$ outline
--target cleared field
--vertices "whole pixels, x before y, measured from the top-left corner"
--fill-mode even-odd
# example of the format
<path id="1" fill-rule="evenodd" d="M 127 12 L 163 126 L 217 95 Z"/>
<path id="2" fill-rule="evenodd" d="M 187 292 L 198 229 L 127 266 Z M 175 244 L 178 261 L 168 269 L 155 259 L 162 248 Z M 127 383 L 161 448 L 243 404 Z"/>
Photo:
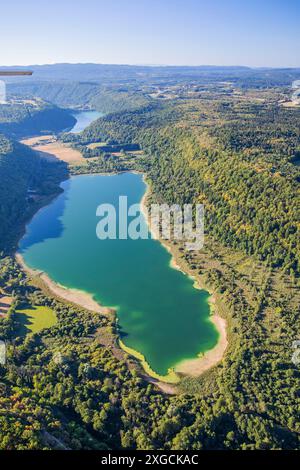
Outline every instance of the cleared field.
<path id="1" fill-rule="evenodd" d="M 88 148 L 93 149 L 105 146 L 108 144 L 104 142 L 95 142 L 97 143 L 92 143 L 87 145 Z"/>
<path id="2" fill-rule="evenodd" d="M 300 106 L 300 102 L 292 101 L 288 102 L 286 102 L 282 103 L 282 106 L 288 108 L 299 108 Z"/>
<path id="3" fill-rule="evenodd" d="M 28 308 L 16 310 L 16 318 L 20 325 L 18 332 L 21 337 L 29 333 L 36 333 L 40 331 L 45 328 L 48 328 L 56 324 L 57 320 L 54 311 L 48 307 L 40 306 L 31 306 Z"/>
<path id="4" fill-rule="evenodd" d="M 9 296 L 1 296 L 0 299 L 0 316 L 4 316 L 8 311 L 13 301 L 13 298 Z"/>
<path id="5" fill-rule="evenodd" d="M 52 135 L 44 135 L 42 136 L 38 136 L 25 139 L 21 140 L 21 144 L 22 143 L 31 147 L 44 143 L 48 143 L 53 142 L 56 140 L 54 136 Z"/>
<path id="6" fill-rule="evenodd" d="M 44 136 L 40 136 L 27 139 L 20 141 L 24 144 L 27 145 L 36 151 L 40 152 L 40 155 L 48 159 L 58 159 L 70 164 L 70 165 L 87 163 L 80 152 L 64 144 L 57 140 L 54 136 L 50 135 L 46 135 Z"/>

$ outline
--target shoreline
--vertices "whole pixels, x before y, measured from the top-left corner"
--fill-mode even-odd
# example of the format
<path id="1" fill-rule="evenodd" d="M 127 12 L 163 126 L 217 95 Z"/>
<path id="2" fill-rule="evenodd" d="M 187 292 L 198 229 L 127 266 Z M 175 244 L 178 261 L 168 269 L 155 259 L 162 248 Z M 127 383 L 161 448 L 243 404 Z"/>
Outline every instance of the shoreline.
<path id="1" fill-rule="evenodd" d="M 149 228 L 149 230 L 160 243 L 164 246 L 171 256 L 170 267 L 180 271 L 191 278 L 194 282 L 194 288 L 207 291 L 210 295 L 208 301 L 210 308 L 209 320 L 213 323 L 219 335 L 218 343 L 211 349 L 203 353 L 200 353 L 199 356 L 193 359 L 185 359 L 176 364 L 174 368 L 174 372 L 183 375 L 193 377 L 198 377 L 211 368 L 219 363 L 223 358 L 228 345 L 227 332 L 227 323 L 225 319 L 219 315 L 216 305 L 216 299 L 215 295 L 208 287 L 204 285 L 200 277 L 190 273 L 189 270 L 185 270 L 179 265 L 177 257 L 172 248 L 172 244 L 166 240 L 161 239 L 157 233 L 151 232 L 151 226 L 149 222 L 149 214 L 146 202 L 151 192 L 150 185 L 146 182 L 146 177 L 143 173 L 143 180 L 146 185 L 146 190 L 140 203 L 141 211 L 145 218 Z"/>
<path id="2" fill-rule="evenodd" d="M 123 341 L 120 338 L 118 341 L 120 347 L 123 351 L 137 359 L 141 364 L 146 374 L 154 380 L 158 380 L 157 384 L 160 383 L 169 384 L 169 385 L 173 384 L 173 385 L 177 384 L 180 380 L 179 376 L 176 373 L 174 369 L 169 369 L 168 373 L 163 376 L 155 372 L 145 358 L 143 354 L 136 350 L 125 345 Z"/>
<path id="3" fill-rule="evenodd" d="M 222 361 L 223 357 L 228 345 L 227 335 L 226 330 L 227 324 L 225 319 L 221 317 L 216 313 L 210 315 L 209 320 L 213 323 L 219 334 L 219 339 L 215 347 L 198 356 L 197 358 L 184 360 L 179 363 L 175 366 L 175 372 L 193 377 L 198 377 L 208 370 Z"/>
<path id="4" fill-rule="evenodd" d="M 172 248 L 172 244 L 154 234 L 156 240 L 158 240 L 167 250 L 171 256 L 170 267 L 178 270 L 191 278 L 194 282 L 194 287 L 198 289 L 203 289 L 209 292 L 210 296 L 208 300 L 211 312 L 209 319 L 214 325 L 219 335 L 218 341 L 214 348 L 203 353 L 200 353 L 198 357 L 191 359 L 185 359 L 176 364 L 172 370 L 164 377 L 159 375 L 152 370 L 142 354 L 129 348 L 118 337 L 118 342 L 120 349 L 139 360 L 139 362 L 150 380 L 155 381 L 157 380 L 156 385 L 164 384 L 175 385 L 180 379 L 180 375 L 193 377 L 197 377 L 220 362 L 223 357 L 228 344 L 226 330 L 226 320 L 220 316 L 216 310 L 214 294 L 205 286 L 203 286 L 199 277 L 196 277 L 187 270 L 182 268 L 178 263 L 177 257 Z M 79 290 L 66 287 L 52 280 L 45 272 L 36 270 L 28 267 L 20 253 L 16 253 L 15 258 L 24 271 L 33 277 L 38 277 L 52 293 L 63 301 L 71 303 L 90 311 L 105 315 L 117 315 L 114 308 L 102 306 L 92 298 L 92 294 Z M 147 207 L 146 202 L 150 192 L 150 186 L 146 181 L 146 175 L 140 172 L 134 172 L 143 175 L 143 180 L 146 186 L 145 192 L 140 202 L 140 207 L 150 231 L 150 227 Z M 111 174 L 104 173 L 105 177 Z"/>
<path id="5" fill-rule="evenodd" d="M 38 277 L 49 289 L 54 295 L 60 298 L 64 301 L 70 302 L 87 310 L 105 315 L 113 314 L 114 309 L 107 307 L 102 306 L 97 302 L 93 299 L 92 295 L 83 291 L 75 289 L 65 287 L 54 281 L 45 273 L 28 267 L 25 262 L 24 259 L 20 253 L 16 253 L 15 258 L 18 263 L 23 269 L 26 273 L 33 277 Z"/>

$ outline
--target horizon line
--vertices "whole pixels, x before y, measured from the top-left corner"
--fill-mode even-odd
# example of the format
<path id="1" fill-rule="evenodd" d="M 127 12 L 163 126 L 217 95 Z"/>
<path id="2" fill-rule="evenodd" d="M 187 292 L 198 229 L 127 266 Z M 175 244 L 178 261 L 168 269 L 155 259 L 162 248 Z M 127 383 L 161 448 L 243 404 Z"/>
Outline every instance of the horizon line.
<path id="1" fill-rule="evenodd" d="M 109 66 L 132 67 L 142 67 L 157 68 L 162 67 L 185 68 L 183 67 L 196 68 L 206 67 L 215 68 L 219 67 L 230 68 L 241 68 L 258 70 L 261 69 L 300 69 L 300 65 L 298 66 L 267 66 L 269 65 L 262 66 L 238 65 L 230 64 L 232 65 L 214 64 L 201 64 L 197 65 L 181 64 L 151 64 L 117 63 L 111 63 L 89 62 L 53 62 L 51 63 L 19 64 L 9 65 L 0 65 L 0 70 L 3 66 L 3 68 L 38 67 L 42 67 L 60 65 L 90 65 Z"/>

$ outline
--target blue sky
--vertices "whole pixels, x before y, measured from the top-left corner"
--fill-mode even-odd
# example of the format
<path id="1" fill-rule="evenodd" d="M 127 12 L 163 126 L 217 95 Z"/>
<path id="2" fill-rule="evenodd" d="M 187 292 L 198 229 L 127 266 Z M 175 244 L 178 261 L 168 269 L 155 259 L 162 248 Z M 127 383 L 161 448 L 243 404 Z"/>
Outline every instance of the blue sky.
<path id="1" fill-rule="evenodd" d="M 0 13 L 0 65 L 23 65 L 62 62 L 86 62 L 127 64 L 220 65 L 279 66 L 300 66 L 300 0 L 1 0 Z"/>

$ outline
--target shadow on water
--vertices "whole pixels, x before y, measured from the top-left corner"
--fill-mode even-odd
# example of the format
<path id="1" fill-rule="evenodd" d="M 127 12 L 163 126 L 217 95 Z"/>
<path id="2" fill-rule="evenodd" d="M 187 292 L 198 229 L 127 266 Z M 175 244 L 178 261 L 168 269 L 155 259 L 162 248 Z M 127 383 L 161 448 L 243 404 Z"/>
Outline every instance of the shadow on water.
<path id="1" fill-rule="evenodd" d="M 38 213 L 33 218 L 25 235 L 19 243 L 19 252 L 22 254 L 30 247 L 38 243 L 42 243 L 49 239 L 59 238 L 63 232 L 64 228 L 64 224 L 62 222 L 62 217 L 64 213 L 66 203 L 68 199 L 68 194 L 70 186 L 70 180 L 66 180 L 61 186 L 64 191 L 49 205 L 40 209 Z"/>
<path id="2" fill-rule="evenodd" d="M 125 339 L 126 338 L 129 336 L 127 332 L 125 332 L 123 328 L 118 324 L 118 333 L 121 340 Z"/>

